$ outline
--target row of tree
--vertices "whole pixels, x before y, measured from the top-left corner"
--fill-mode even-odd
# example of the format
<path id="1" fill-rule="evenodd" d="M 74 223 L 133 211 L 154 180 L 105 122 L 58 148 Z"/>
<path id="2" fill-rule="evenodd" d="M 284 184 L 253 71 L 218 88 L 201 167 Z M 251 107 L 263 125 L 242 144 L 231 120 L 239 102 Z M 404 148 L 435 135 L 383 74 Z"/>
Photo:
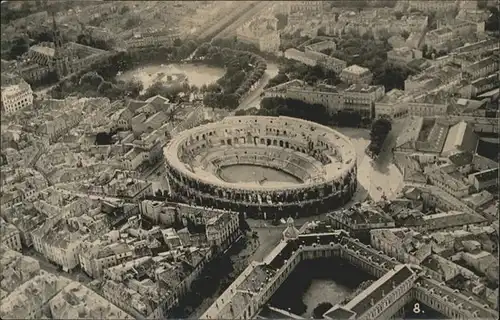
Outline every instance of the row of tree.
<path id="1" fill-rule="evenodd" d="M 78 79 L 67 79 L 59 83 L 51 89 L 50 94 L 52 98 L 59 99 L 63 99 L 69 95 L 88 96 L 99 97 L 97 96 L 107 97 L 113 100 L 117 100 L 127 98 L 137 98 L 144 87 L 141 82 L 133 80 L 127 81 L 108 81 L 98 73 L 93 71 L 84 74 Z"/>
<path id="2" fill-rule="evenodd" d="M 371 124 L 371 119 L 363 116 L 358 112 L 351 110 L 341 110 L 330 112 L 324 105 L 318 104 L 311 104 L 300 100 L 276 97 L 267 97 L 261 100 L 260 109 L 258 110 L 242 110 L 237 113 L 237 115 L 251 115 L 274 116 L 286 116 L 298 118 L 326 125 L 332 125 L 342 127 L 367 127 Z"/>
<path id="3" fill-rule="evenodd" d="M 130 98 L 137 98 L 143 89 L 142 83 L 134 80 L 126 81 L 117 81 L 116 77 L 119 72 L 125 72 L 141 64 L 154 62 L 158 61 L 164 63 L 173 62 L 177 62 L 188 57 L 195 48 L 197 44 L 192 41 L 183 42 L 178 40 L 173 46 L 169 47 L 164 46 L 148 48 L 148 50 L 128 52 L 117 52 L 106 59 L 98 62 L 90 66 L 88 72 L 82 72 L 59 83 L 52 89 L 50 93 L 53 98 L 62 99 L 72 94 L 87 96 L 106 96 L 113 100 L 117 99 Z M 162 95 L 169 90 L 159 82 L 147 90 L 146 95 L 153 96 L 158 91 Z"/>
<path id="4" fill-rule="evenodd" d="M 204 102 L 207 107 L 228 109 L 233 110 L 238 107 L 240 100 L 251 88 L 256 83 L 262 78 L 267 66 L 265 60 L 258 55 L 249 51 L 245 51 L 223 47 L 214 46 L 208 43 L 204 43 L 198 49 L 193 59 L 203 60 L 207 64 L 227 69 L 225 74 L 214 84 L 204 87 L 201 91 L 205 93 Z"/>
<path id="5" fill-rule="evenodd" d="M 336 51 L 326 50 L 324 53 L 346 61 L 347 65 L 358 64 L 371 70 L 374 75 L 373 83 L 377 85 L 383 85 L 387 91 L 394 89 L 404 89 L 404 81 L 413 73 L 409 69 L 392 65 L 387 62 L 387 51 L 392 50 L 386 40 L 380 41 L 374 40 L 372 36 L 367 35 L 363 38 L 351 37 L 339 39 Z M 266 88 L 275 86 L 288 81 L 295 79 L 303 80 L 310 85 L 314 85 L 320 82 L 332 85 L 339 85 L 341 82 L 337 74 L 333 71 L 319 65 L 313 66 L 309 66 L 302 63 L 284 58 L 279 60 L 280 66 L 279 73 L 268 82 Z"/>
<path id="6" fill-rule="evenodd" d="M 294 79 L 304 80 L 308 85 L 314 85 L 320 82 L 331 85 L 337 85 L 342 83 L 335 72 L 320 65 L 313 66 L 309 66 L 297 61 L 284 58 L 280 60 L 280 66 L 278 74 L 269 81 L 265 88 L 272 87 Z"/>
<path id="7" fill-rule="evenodd" d="M 371 139 L 370 143 L 368 147 L 368 152 L 375 157 L 379 155 L 382 150 L 383 145 L 392 128 L 392 125 L 390 120 L 386 118 L 379 118 L 373 122 L 370 134 L 370 139 Z"/>

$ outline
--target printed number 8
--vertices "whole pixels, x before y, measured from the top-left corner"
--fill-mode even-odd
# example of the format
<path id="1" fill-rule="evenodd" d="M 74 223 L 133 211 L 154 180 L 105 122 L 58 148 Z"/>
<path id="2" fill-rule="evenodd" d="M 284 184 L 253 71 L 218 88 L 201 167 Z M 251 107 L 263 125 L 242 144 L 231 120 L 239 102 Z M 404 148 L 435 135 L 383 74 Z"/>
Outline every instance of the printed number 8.
<path id="1" fill-rule="evenodd" d="M 415 303 L 413 309 L 413 311 L 415 314 L 419 314 L 421 311 L 419 303 Z"/>

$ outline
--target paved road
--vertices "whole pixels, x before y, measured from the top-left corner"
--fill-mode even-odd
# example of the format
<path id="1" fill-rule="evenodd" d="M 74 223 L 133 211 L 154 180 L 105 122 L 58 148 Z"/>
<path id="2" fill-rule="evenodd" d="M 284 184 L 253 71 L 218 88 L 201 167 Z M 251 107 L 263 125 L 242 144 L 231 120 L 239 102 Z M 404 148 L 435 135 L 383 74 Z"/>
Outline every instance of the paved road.
<path id="1" fill-rule="evenodd" d="M 278 66 L 274 63 L 266 61 L 267 65 L 266 70 L 259 83 L 255 89 L 242 101 L 235 111 L 238 110 L 243 110 L 248 109 L 253 107 L 258 108 L 260 107 L 260 102 L 262 99 L 261 95 L 264 91 L 264 87 L 269 83 L 269 80 L 277 75 L 279 71 Z"/>
<path id="2" fill-rule="evenodd" d="M 253 1 L 246 1 L 244 2 L 240 2 L 239 6 L 238 7 L 239 10 L 234 10 L 237 12 L 232 12 L 231 16 L 227 16 L 226 18 L 219 21 L 214 25 L 211 26 L 204 31 L 199 35 L 198 34 L 197 39 L 204 39 L 221 28 L 221 26 L 228 22 L 229 21 L 243 15 L 243 14 L 251 8 Z"/>
<path id="3" fill-rule="evenodd" d="M 39 263 L 41 269 L 50 273 L 54 274 L 58 276 L 62 276 L 81 283 L 86 284 L 90 283 L 93 279 L 80 270 L 69 273 L 62 271 L 62 269 L 56 265 L 47 260 L 43 255 L 36 251 L 32 248 L 24 251 L 23 254 L 32 258 L 36 259 Z"/>
<path id="4" fill-rule="evenodd" d="M 224 38 L 234 36 L 236 32 L 236 29 L 259 14 L 264 10 L 270 10 L 270 6 L 273 4 L 269 1 L 256 1 L 257 3 L 254 7 L 248 10 L 240 17 L 226 28 L 216 35 L 213 39 Z M 251 4 L 247 6 L 251 7 Z"/>
<path id="5" fill-rule="evenodd" d="M 90 194 L 82 192 L 70 190 L 62 189 L 65 187 L 61 186 L 57 186 L 57 190 L 63 193 L 81 197 L 85 197 L 94 200 L 103 200 L 111 202 L 118 202 L 122 201 L 123 202 L 127 202 L 127 200 L 126 199 L 107 196 L 101 195 Z"/>

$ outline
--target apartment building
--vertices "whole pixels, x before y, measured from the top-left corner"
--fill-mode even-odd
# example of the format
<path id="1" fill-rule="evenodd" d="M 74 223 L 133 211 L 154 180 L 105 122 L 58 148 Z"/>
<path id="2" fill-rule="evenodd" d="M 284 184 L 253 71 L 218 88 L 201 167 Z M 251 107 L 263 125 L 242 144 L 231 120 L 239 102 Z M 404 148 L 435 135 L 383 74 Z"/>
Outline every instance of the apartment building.
<path id="1" fill-rule="evenodd" d="M 376 101 L 380 100 L 385 94 L 385 88 L 382 86 L 371 86 L 364 84 L 353 84 L 347 89 L 343 92 L 343 108 L 349 110 L 353 110 L 358 112 L 364 116 L 374 117 L 375 105 Z"/>
<path id="2" fill-rule="evenodd" d="M 464 70 L 464 72 L 469 79 L 474 80 L 490 75 L 492 73 L 498 72 L 499 65 L 497 57 L 491 56 L 467 66 Z"/>
<path id="3" fill-rule="evenodd" d="M 143 33 L 138 33 L 134 34 L 132 38 L 125 40 L 125 46 L 130 49 L 166 45 L 170 45 L 179 37 L 179 33 L 175 30 L 164 30 L 160 31 L 156 31 Z"/>
<path id="4" fill-rule="evenodd" d="M 468 184 L 464 183 L 461 178 L 453 175 L 453 173 L 449 173 L 445 170 L 441 168 L 426 168 L 425 173 L 427 177 L 432 183 L 453 196 L 460 199 L 469 195 L 470 193 L 470 188 Z"/>
<path id="5" fill-rule="evenodd" d="M 424 42 L 428 47 L 438 50 L 444 49 L 449 42 L 455 37 L 454 31 L 449 27 L 441 27 L 443 28 L 436 29 L 431 31 L 426 34 Z"/>
<path id="6" fill-rule="evenodd" d="M 318 63 L 317 62 L 316 60 L 310 57 L 309 57 L 303 52 L 294 48 L 289 48 L 291 49 L 287 49 L 284 53 L 285 58 L 297 61 L 309 66 L 314 66 Z"/>
<path id="7" fill-rule="evenodd" d="M 487 188 L 498 185 L 498 172 L 499 174 L 498 168 L 493 168 L 495 169 L 489 169 L 485 170 L 469 175 L 468 178 L 469 182 L 474 186 L 477 191 L 480 191 Z"/>
<path id="8" fill-rule="evenodd" d="M 439 116 L 447 114 L 448 104 L 434 104 L 414 102 L 392 101 L 380 101 L 375 103 L 375 112 L 377 117 L 386 116 L 395 119 L 401 118 L 407 116 L 415 116 L 424 117 Z"/>
<path id="9" fill-rule="evenodd" d="M 406 0 L 407 3 L 410 10 L 413 9 L 427 13 L 434 12 L 447 12 L 455 10 L 458 6 L 458 3 L 455 1 L 451 1 L 429 0 Z"/>
<path id="10" fill-rule="evenodd" d="M 339 110 L 343 109 L 344 103 L 344 99 L 343 92 L 337 89 L 336 87 L 323 84 L 315 86 L 309 86 L 302 81 L 298 80 L 293 80 L 286 83 L 267 89 L 265 92 L 265 97 L 277 97 L 294 99 L 303 101 L 312 104 L 320 104 L 325 106 L 328 110 L 332 114 Z"/>
<path id="11" fill-rule="evenodd" d="M 78 257 L 82 270 L 90 276 L 94 278 L 101 278 L 104 274 L 104 270 L 110 267 L 112 267 L 131 260 L 134 256 L 134 247 L 124 242 L 117 241 L 116 243 L 104 243 L 100 240 L 97 240 L 92 243 L 87 241 L 83 242 Z"/>
<path id="12" fill-rule="evenodd" d="M 5 245 L 9 248 L 16 251 L 21 251 L 22 247 L 20 231 L 13 225 L 8 223 L 2 218 L 0 218 L 0 235 L 1 243 Z"/>
<path id="13" fill-rule="evenodd" d="M 410 62 L 416 59 L 422 58 L 422 52 L 416 49 L 412 49 L 408 47 L 402 47 L 400 48 L 396 48 L 387 52 L 387 62 L 392 65 L 404 67 Z"/>
<path id="14" fill-rule="evenodd" d="M 323 12 L 324 5 L 323 1 L 287 1 L 288 9 L 288 14 L 299 13 L 315 14 L 319 14 Z"/>
<path id="15" fill-rule="evenodd" d="M 273 16 L 260 16 L 239 27 L 236 31 L 237 40 L 254 45 L 261 51 L 266 52 L 278 52 L 280 47 L 280 36 L 277 25 L 279 20 Z"/>
<path id="16" fill-rule="evenodd" d="M 373 75 L 369 69 L 356 65 L 351 65 L 341 71 L 340 76 L 341 80 L 346 83 L 351 84 L 364 84 L 368 85 L 372 83 Z"/>
<path id="17" fill-rule="evenodd" d="M 1 88 L 1 98 L 2 112 L 5 112 L 5 114 L 12 114 L 16 112 L 32 105 L 33 103 L 33 92 L 30 85 L 23 80 L 21 80 L 16 84 L 12 84 Z"/>

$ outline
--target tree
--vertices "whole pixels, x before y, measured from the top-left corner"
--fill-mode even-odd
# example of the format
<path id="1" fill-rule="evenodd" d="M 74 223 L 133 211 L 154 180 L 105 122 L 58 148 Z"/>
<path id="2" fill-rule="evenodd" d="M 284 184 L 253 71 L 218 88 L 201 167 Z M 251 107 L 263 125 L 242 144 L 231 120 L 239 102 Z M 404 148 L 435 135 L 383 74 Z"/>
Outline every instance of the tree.
<path id="1" fill-rule="evenodd" d="M 96 72 L 91 71 L 84 74 L 80 79 L 78 84 L 82 86 L 86 86 L 87 85 L 91 87 L 96 88 L 104 81 L 103 77 L 101 76 Z"/>
<path id="2" fill-rule="evenodd" d="M 251 229 L 248 223 L 245 218 L 244 214 L 240 212 L 238 216 L 239 220 L 239 226 L 240 230 L 244 232 L 249 231 L 251 231 Z"/>
<path id="3" fill-rule="evenodd" d="M 498 8 L 494 7 L 490 7 L 488 8 L 491 14 L 485 23 L 485 30 L 490 31 L 499 31 L 500 27 L 500 16 Z"/>
<path id="4" fill-rule="evenodd" d="M 18 37 L 14 39 L 12 43 L 12 47 L 10 49 L 10 55 L 9 55 L 12 60 L 16 59 L 28 51 L 29 47 L 28 40 L 24 37 Z"/>
<path id="5" fill-rule="evenodd" d="M 95 144 L 100 145 L 110 145 L 113 143 L 112 138 L 112 134 L 105 132 L 98 132 L 95 139 Z"/>
<path id="6" fill-rule="evenodd" d="M 383 63 L 380 68 L 376 69 L 374 73 L 374 84 L 379 85 L 383 85 L 386 91 L 389 91 L 395 88 L 398 89 L 404 89 L 404 82 L 412 73 L 409 69 L 401 67 L 390 65 L 386 63 Z"/>
<path id="7" fill-rule="evenodd" d="M 279 13 L 274 16 L 278 19 L 277 27 L 279 31 L 283 29 L 287 26 L 288 22 L 288 15 L 280 13 Z"/>
<path id="8" fill-rule="evenodd" d="M 390 120 L 386 118 L 379 118 L 372 124 L 372 128 L 370 134 L 371 141 L 368 148 L 369 152 L 376 156 L 381 152 L 383 144 L 385 140 L 392 128 L 392 125 Z"/>
<path id="9" fill-rule="evenodd" d="M 323 315 L 334 306 L 331 303 L 327 302 L 321 302 L 323 303 L 320 303 L 314 308 L 313 313 L 313 318 L 316 319 L 323 319 Z"/>
<path id="10" fill-rule="evenodd" d="M 129 7 L 125 5 L 125 6 L 122 7 L 119 12 L 122 16 L 123 15 L 131 10 L 130 9 Z"/>
<path id="11" fill-rule="evenodd" d="M 136 16 L 131 16 L 133 17 L 128 18 L 125 23 L 125 27 L 128 29 L 132 29 L 138 26 L 141 22 L 140 18 Z"/>
<path id="12" fill-rule="evenodd" d="M 178 47 L 182 45 L 182 40 L 178 38 L 177 38 L 173 41 L 173 45 L 176 47 Z"/>
<path id="13" fill-rule="evenodd" d="M 269 80 L 268 84 L 266 84 L 265 89 L 276 86 L 280 84 L 288 82 L 290 80 L 286 74 L 280 70 L 280 72 L 274 77 Z"/>
<path id="14" fill-rule="evenodd" d="M 143 83 L 137 80 L 130 80 L 128 81 L 127 81 L 122 84 L 125 92 L 125 94 L 123 95 L 134 98 L 138 96 L 143 89 Z"/>
<path id="15" fill-rule="evenodd" d="M 315 122 L 326 125 L 330 121 L 330 117 L 325 106 L 318 104 L 311 104 L 295 99 L 286 99 L 275 97 L 268 97 L 261 100 L 261 108 L 258 112 L 259 115 L 272 116 L 286 116 L 293 117 Z"/>

